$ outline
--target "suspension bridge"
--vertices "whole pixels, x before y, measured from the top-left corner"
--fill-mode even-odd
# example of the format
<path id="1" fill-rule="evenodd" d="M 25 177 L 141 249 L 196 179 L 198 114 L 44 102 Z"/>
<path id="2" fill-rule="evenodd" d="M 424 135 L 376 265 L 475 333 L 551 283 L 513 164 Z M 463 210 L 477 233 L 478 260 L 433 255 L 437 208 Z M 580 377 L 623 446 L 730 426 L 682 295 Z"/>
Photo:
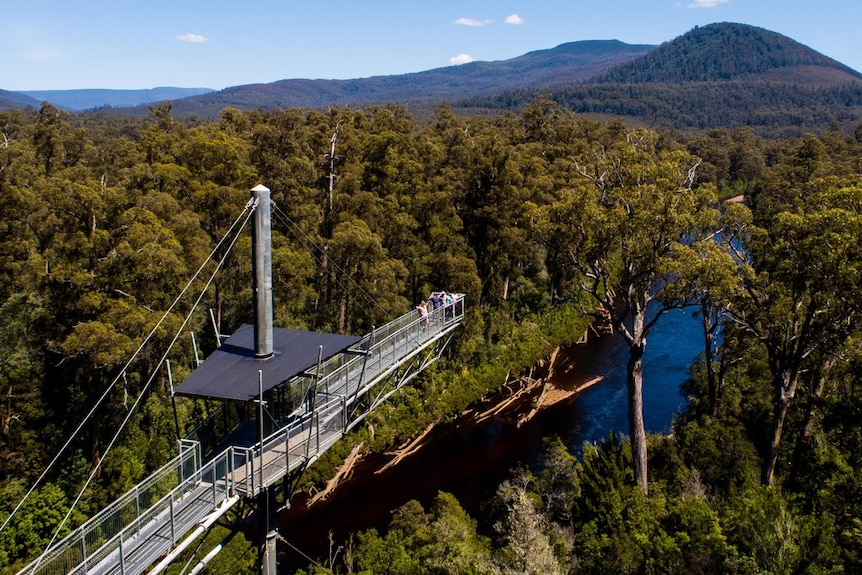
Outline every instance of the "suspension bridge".
<path id="1" fill-rule="evenodd" d="M 395 392 L 440 358 L 465 314 L 464 295 L 456 293 L 441 306 L 420 315 L 415 309 L 360 337 L 275 328 L 272 324 L 272 287 L 269 190 L 260 185 L 252 190 L 251 208 L 255 211 L 252 232 L 254 323 L 241 326 L 171 392 L 181 396 L 221 400 L 227 405 L 254 406 L 255 419 L 236 429 L 222 448 L 202 450 L 204 424 L 197 428 L 198 438 L 181 439 L 177 456 L 61 540 L 53 544 L 19 574 L 159 574 L 241 499 L 266 507 L 271 490 L 312 463 Z M 275 538 L 269 532 L 262 565 L 263 573 L 275 573 Z M 202 569 L 216 551 L 204 557 L 192 572 Z"/>

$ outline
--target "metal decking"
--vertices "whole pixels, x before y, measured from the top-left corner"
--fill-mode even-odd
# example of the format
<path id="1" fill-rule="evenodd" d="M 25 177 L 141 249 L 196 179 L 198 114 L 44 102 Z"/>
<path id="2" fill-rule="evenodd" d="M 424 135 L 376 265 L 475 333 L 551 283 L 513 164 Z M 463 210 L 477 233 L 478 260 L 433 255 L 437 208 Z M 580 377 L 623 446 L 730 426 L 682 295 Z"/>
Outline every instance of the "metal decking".
<path id="1" fill-rule="evenodd" d="M 350 353 L 336 355 L 301 377 L 314 378 L 308 399 L 286 419 L 278 429 L 250 447 L 231 446 L 201 465 L 199 445 L 194 442 L 183 442 L 180 455 L 54 546 L 20 572 L 31 574 L 111 574 L 136 575 L 145 571 L 183 541 L 195 538 L 241 497 L 252 498 L 293 471 L 310 464 L 393 393 L 439 358 L 464 315 L 464 297 L 459 295 L 452 303 L 431 311 L 425 319 L 412 311 L 363 337 Z"/>

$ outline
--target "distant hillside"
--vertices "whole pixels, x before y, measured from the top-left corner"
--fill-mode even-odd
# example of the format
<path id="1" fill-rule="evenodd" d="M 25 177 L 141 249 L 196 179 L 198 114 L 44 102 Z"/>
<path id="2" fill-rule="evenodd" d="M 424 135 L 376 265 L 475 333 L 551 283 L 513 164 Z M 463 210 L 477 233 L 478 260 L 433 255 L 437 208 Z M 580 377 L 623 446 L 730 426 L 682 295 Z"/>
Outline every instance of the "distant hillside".
<path id="1" fill-rule="evenodd" d="M 565 82 L 580 81 L 606 71 L 611 66 L 633 60 L 655 47 L 647 45 L 630 45 L 618 41 L 583 41 L 564 44 L 552 49 L 535 51 L 513 59 L 493 62 L 474 62 L 458 66 L 450 66 L 417 73 L 346 80 L 329 80 L 289 79 L 267 84 L 243 85 L 173 102 L 174 114 L 214 115 L 228 105 L 240 109 L 305 107 L 318 108 L 331 105 L 358 106 L 391 102 L 439 102 L 527 86 L 541 88 Z"/>
<path id="2" fill-rule="evenodd" d="M 862 74 L 803 45 L 778 33 L 743 24 L 721 23 L 696 28 L 672 41 L 665 43 L 636 61 L 614 67 L 596 81 L 608 83 L 667 83 L 723 81 L 764 76 L 774 80 L 784 80 L 795 83 L 807 83 L 808 74 L 814 74 L 818 83 L 838 84 L 862 78 Z"/>
<path id="3" fill-rule="evenodd" d="M 653 126 L 679 129 L 748 126 L 766 135 L 786 135 L 809 131 L 822 131 L 834 124 L 853 128 L 862 121 L 862 74 L 782 35 L 747 25 L 722 23 L 697 28 L 631 61 L 614 67 L 586 82 L 558 84 L 548 91 L 554 101 L 578 113 L 628 118 Z M 535 99 L 535 89 L 527 87 L 463 100 L 458 104 L 468 109 L 515 109 Z"/>
<path id="4" fill-rule="evenodd" d="M 196 88 L 158 87 L 157 88 L 136 90 L 93 89 L 59 90 L 25 91 L 20 93 L 40 101 L 47 101 L 61 108 L 76 111 L 87 110 L 104 107 L 130 107 L 150 103 L 169 100 L 174 100 L 203 94 L 214 91 L 209 88 Z"/>
<path id="5" fill-rule="evenodd" d="M 696 28 L 659 46 L 631 45 L 613 40 L 578 41 L 500 61 L 478 62 L 408 74 L 341 80 L 311 79 L 288 79 L 266 84 L 243 85 L 182 98 L 176 89 L 27 92 L 67 109 L 100 108 L 98 112 L 146 117 L 151 104 L 170 99 L 174 116 L 216 117 L 226 106 L 242 109 L 326 108 L 331 105 L 359 107 L 392 103 L 406 105 L 418 119 L 426 115 L 444 100 L 467 115 L 515 111 L 544 93 L 568 109 L 600 118 L 617 117 L 652 126 L 679 129 L 748 126 L 765 135 L 790 135 L 806 131 L 822 132 L 834 125 L 854 129 L 862 120 L 862 74 L 780 34 L 745 24 L 720 23 Z M 38 106 L 38 100 L 4 100 L 0 91 L 0 106 Z M 136 92 L 143 103 L 128 108 L 111 97 L 132 97 Z M 101 92 L 104 99 L 98 105 L 91 98 Z M 76 103 L 76 92 L 91 99 Z"/>
<path id="6" fill-rule="evenodd" d="M 20 93 L 4 90 L 0 90 L 0 110 L 4 110 L 30 107 L 37 108 L 40 106 L 40 101 Z"/>

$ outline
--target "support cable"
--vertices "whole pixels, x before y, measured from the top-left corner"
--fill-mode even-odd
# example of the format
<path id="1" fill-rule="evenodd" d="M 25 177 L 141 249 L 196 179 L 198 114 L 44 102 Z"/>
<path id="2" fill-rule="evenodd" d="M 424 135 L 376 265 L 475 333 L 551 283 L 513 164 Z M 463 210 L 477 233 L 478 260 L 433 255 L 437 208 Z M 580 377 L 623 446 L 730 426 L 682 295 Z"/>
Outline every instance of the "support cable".
<path id="1" fill-rule="evenodd" d="M 0 533 L 6 527 L 12 518 L 46 476 L 51 469 L 94 414 L 120 379 L 125 377 L 125 373 L 140 353 L 149 342 L 162 324 L 184 296 L 194 282 L 202 272 L 204 268 L 228 237 L 236 225 L 247 211 L 253 207 L 253 200 L 249 200 L 238 217 L 201 265 L 182 290 L 139 346 L 111 383 L 107 387 L 92 408 L 78 426 L 15 508 L 0 527 Z"/>
<path id="2" fill-rule="evenodd" d="M 300 243 L 312 256 L 319 265 L 322 265 L 322 260 L 316 253 L 325 251 L 311 239 L 308 235 L 301 231 L 298 225 L 294 222 L 273 201 L 272 205 L 274 213 Z M 330 264 L 356 288 L 362 295 L 368 304 L 379 310 L 381 309 L 379 305 L 373 297 L 364 289 L 343 269 L 334 260 L 329 259 Z M 335 280 L 339 287 L 343 289 L 351 299 L 359 303 L 358 298 L 354 297 L 346 285 L 339 280 L 337 275 Z M 358 306 L 364 311 L 369 319 L 374 320 L 363 305 Z M 312 247 L 309 247 L 309 242 Z"/>
<path id="3" fill-rule="evenodd" d="M 305 553 L 300 549 L 296 546 L 291 543 L 280 534 L 276 533 L 277 539 L 290 547 L 295 551 L 301 555 L 317 567 L 322 568 L 323 566 L 318 562 Z"/>
<path id="4" fill-rule="evenodd" d="M 216 274 L 221 268 L 239 237 L 241 232 L 253 213 L 253 201 L 249 201 L 242 213 L 231 228 L 245 215 L 245 219 L 228 246 L 188 314 L 187 314 L 168 347 L 154 368 L 149 378 L 141 390 L 132 407 L 128 412 L 104 452 L 102 457 L 95 466 L 63 519 L 35 565 L 32 572 L 36 571 L 47 552 L 51 547 L 100 468 L 102 463 L 114 445 L 154 380 L 160 367 L 164 364 L 173 347 L 187 325 L 200 302 L 213 281 Z"/>

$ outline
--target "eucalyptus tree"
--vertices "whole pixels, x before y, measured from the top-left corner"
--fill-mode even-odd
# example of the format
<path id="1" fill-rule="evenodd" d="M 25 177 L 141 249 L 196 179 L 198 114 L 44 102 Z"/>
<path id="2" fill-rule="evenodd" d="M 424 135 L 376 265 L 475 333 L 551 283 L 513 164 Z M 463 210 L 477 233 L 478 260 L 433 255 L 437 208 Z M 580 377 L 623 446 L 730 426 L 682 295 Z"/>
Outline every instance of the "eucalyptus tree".
<path id="1" fill-rule="evenodd" d="M 649 333 L 665 312 L 689 303 L 675 297 L 676 291 L 665 289 L 687 271 L 686 266 L 699 239 L 717 225 L 718 215 L 713 187 L 697 185 L 696 172 L 699 161 L 683 151 L 660 148 L 656 132 L 634 131 L 609 148 L 597 147 L 591 156 L 574 159 L 580 177 L 572 182 L 571 188 L 561 190 L 557 201 L 539 211 L 535 231 L 555 255 L 555 262 L 569 268 L 577 291 L 575 300 L 584 293 L 596 319 L 609 325 L 622 336 L 628 347 L 627 376 L 629 433 L 632 446 L 634 479 L 645 492 L 648 484 L 646 439 L 643 416 L 643 358 Z"/>
<path id="2" fill-rule="evenodd" d="M 801 195 L 801 203 L 772 217 L 768 229 L 753 229 L 746 247 L 752 257 L 740 268 L 742 286 L 729 311 L 733 320 L 754 337 L 764 348 L 771 378 L 772 404 L 772 421 L 762 469 L 761 483 L 772 486 L 778 463 L 786 419 L 796 397 L 801 377 L 804 373 L 826 374 L 831 368 L 836 354 L 850 338 L 858 337 L 860 313 L 858 295 L 862 289 L 862 250 L 858 241 L 862 233 L 862 187 L 858 183 L 844 184 L 834 181 L 816 193 Z"/>
<path id="3" fill-rule="evenodd" d="M 730 321 L 726 312 L 740 286 L 739 266 L 745 259 L 740 235 L 746 233 L 751 223 L 751 212 L 742 204 L 732 200 L 724 203 L 719 226 L 715 229 L 701 229 L 700 239 L 690 244 L 692 249 L 678 252 L 681 264 L 672 284 L 665 285 L 665 300 L 687 301 L 696 306 L 696 314 L 700 316 L 703 338 L 703 365 L 707 388 L 708 413 L 714 416 L 719 415 L 726 372 L 737 360 L 730 355 L 725 359 L 723 354 L 722 337 Z"/>

